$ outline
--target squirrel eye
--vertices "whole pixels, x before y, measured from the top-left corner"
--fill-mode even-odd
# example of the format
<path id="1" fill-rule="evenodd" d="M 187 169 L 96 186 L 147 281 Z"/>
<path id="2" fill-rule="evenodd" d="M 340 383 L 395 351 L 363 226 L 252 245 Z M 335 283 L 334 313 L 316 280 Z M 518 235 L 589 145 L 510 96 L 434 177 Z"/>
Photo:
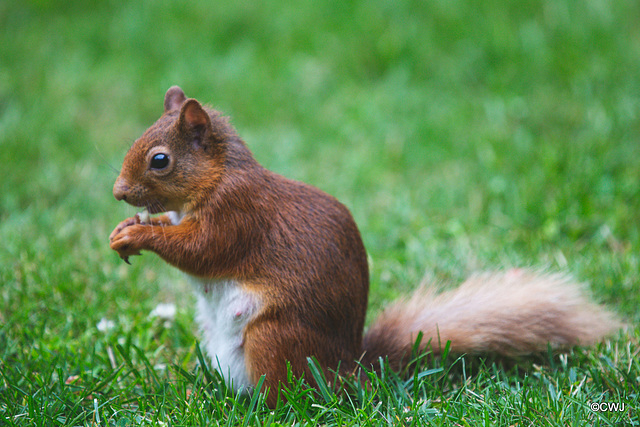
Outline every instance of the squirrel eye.
<path id="1" fill-rule="evenodd" d="M 153 169 L 163 169 L 167 167 L 169 163 L 169 156 L 166 154 L 162 153 L 158 153 L 153 156 L 150 163 L 150 167 Z"/>

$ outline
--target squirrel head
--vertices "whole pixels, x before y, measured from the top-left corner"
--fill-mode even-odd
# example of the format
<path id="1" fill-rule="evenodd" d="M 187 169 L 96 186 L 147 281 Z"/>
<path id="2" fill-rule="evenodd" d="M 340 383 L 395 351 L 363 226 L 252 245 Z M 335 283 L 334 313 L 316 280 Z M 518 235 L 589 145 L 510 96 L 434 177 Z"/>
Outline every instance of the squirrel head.
<path id="1" fill-rule="evenodd" d="M 164 101 L 164 113 L 140 138 L 135 141 L 125 156 L 121 171 L 114 185 L 113 192 L 115 198 L 139 207 L 146 207 L 150 213 L 156 213 L 170 211 L 189 212 L 198 201 L 198 197 L 215 187 L 223 171 L 227 141 L 234 132 L 218 112 L 207 109 L 194 99 L 187 99 L 183 91 L 176 85 L 167 90 Z"/>

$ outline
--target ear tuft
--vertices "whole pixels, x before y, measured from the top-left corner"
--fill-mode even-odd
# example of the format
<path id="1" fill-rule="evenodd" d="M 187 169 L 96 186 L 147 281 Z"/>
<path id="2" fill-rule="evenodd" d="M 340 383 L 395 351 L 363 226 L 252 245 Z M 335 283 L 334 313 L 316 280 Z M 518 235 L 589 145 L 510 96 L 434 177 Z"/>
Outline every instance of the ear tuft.
<path id="1" fill-rule="evenodd" d="M 178 86 L 171 86 L 166 93 L 164 101 L 164 112 L 168 112 L 174 110 L 179 109 L 186 100 L 186 97 L 182 89 Z"/>

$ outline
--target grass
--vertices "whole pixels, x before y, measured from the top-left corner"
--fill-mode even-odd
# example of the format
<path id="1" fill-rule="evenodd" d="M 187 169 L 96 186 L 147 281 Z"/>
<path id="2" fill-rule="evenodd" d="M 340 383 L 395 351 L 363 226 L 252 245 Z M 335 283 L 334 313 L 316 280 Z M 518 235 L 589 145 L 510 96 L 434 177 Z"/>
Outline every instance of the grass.
<path id="1" fill-rule="evenodd" d="M 637 425 L 640 372 L 638 364 L 639 313 L 640 111 L 640 5 L 632 0 L 586 2 L 525 0 L 508 4 L 494 0 L 329 2 L 325 1 L 205 2 L 96 2 L 35 0 L 0 3 L 0 155 L 3 167 L 0 198 L 0 425 L 276 425 L 280 424 L 373 425 Z M 109 248 L 106 240 L 114 225 L 135 211 L 113 200 L 110 190 L 127 147 L 161 114 L 163 93 L 173 84 L 228 114 L 261 163 L 278 173 L 316 185 L 346 203 L 358 222 L 370 256 L 372 279 L 371 314 L 427 277 L 454 284 L 474 270 L 526 265 L 567 271 L 590 284 L 595 298 L 623 316 L 630 328 L 598 346 L 520 361 L 516 367 L 493 360 L 454 356 L 422 363 L 409 381 L 385 370 L 364 390 L 353 384 L 346 395 L 312 391 L 301 382 L 286 392 L 290 402 L 269 411 L 262 395 L 234 396 L 200 355 L 187 284 L 182 276 L 149 253 L 125 266 Z M 159 303 L 178 303 L 172 323 L 148 315 Z M 591 402 L 624 403 L 623 411 L 592 411 Z"/>

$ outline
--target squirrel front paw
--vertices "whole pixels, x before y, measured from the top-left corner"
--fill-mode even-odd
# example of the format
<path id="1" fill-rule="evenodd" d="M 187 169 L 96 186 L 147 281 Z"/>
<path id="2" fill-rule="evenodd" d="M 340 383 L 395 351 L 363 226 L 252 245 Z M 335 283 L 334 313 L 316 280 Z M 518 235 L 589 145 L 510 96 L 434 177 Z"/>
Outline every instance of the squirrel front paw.
<path id="1" fill-rule="evenodd" d="M 130 264 L 129 257 L 135 255 L 141 255 L 140 251 L 142 248 L 141 236 L 144 231 L 145 226 L 141 225 L 138 216 L 129 218 L 121 222 L 110 235 L 110 247 L 117 252 L 122 259 L 128 264 Z"/>
<path id="2" fill-rule="evenodd" d="M 112 232 L 109 237 L 110 242 L 113 242 L 114 238 L 125 228 L 136 224 L 140 224 L 141 223 L 140 219 L 138 215 L 136 215 L 136 216 L 128 218 L 120 222 L 115 228 Z"/>

